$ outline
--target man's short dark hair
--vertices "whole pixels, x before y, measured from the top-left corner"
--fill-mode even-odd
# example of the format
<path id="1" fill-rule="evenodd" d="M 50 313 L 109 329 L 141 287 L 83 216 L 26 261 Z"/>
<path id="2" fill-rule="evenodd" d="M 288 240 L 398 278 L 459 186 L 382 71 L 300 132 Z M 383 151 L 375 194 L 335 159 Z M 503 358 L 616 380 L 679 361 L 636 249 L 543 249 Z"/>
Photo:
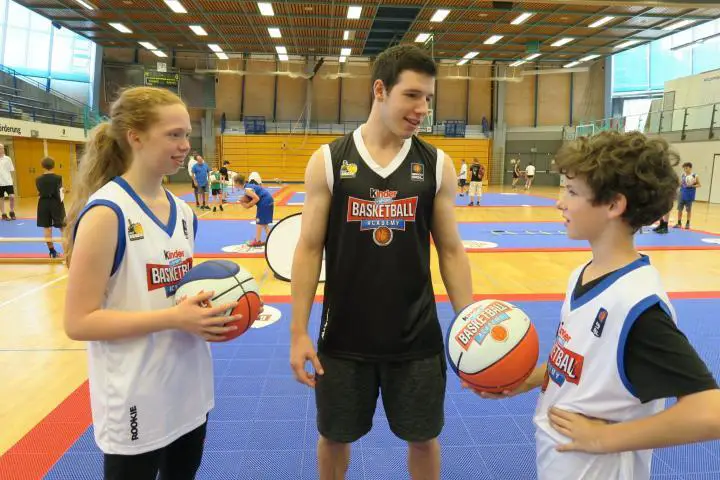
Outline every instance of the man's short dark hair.
<path id="1" fill-rule="evenodd" d="M 372 73 L 372 83 L 379 79 L 383 82 L 385 89 L 389 92 L 398 81 L 400 75 L 403 71 L 408 70 L 426 74 L 435 77 L 437 74 L 437 65 L 427 51 L 416 46 L 403 44 L 391 47 L 382 52 L 374 61 Z"/>
<path id="2" fill-rule="evenodd" d="M 682 164 L 683 169 L 684 168 L 687 167 L 692 169 L 693 167 L 692 163 L 690 162 L 686 162 Z"/>

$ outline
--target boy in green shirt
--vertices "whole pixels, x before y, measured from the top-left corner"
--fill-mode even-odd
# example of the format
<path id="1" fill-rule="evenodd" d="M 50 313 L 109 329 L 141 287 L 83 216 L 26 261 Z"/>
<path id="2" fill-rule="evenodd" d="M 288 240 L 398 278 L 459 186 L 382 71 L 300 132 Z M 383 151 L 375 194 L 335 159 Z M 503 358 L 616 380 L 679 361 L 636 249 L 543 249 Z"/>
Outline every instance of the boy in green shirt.
<path id="1" fill-rule="evenodd" d="M 217 211 L 217 206 L 219 206 L 220 210 L 224 211 L 222 204 L 222 183 L 221 174 L 216 164 L 209 175 L 210 181 L 211 194 L 213 197 L 213 201 L 216 205 L 213 206 L 213 212 Z"/>

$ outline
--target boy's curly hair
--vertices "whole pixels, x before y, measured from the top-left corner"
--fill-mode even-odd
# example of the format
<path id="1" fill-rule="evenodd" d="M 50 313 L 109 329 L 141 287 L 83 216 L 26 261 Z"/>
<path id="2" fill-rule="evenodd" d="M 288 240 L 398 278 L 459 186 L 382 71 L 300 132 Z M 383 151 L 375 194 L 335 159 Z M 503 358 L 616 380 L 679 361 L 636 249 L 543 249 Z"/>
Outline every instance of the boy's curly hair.
<path id="1" fill-rule="evenodd" d="M 627 207 L 622 217 L 634 231 L 654 222 L 671 210 L 680 182 L 678 175 L 674 169 L 680 162 L 679 155 L 670 149 L 668 142 L 661 138 L 650 138 L 639 132 L 622 133 L 613 131 L 606 131 L 592 137 L 583 137 L 564 145 L 556 155 L 558 170 L 569 178 L 580 177 L 589 185 L 593 194 L 592 205 L 609 204 L 619 193 L 627 198 Z"/>

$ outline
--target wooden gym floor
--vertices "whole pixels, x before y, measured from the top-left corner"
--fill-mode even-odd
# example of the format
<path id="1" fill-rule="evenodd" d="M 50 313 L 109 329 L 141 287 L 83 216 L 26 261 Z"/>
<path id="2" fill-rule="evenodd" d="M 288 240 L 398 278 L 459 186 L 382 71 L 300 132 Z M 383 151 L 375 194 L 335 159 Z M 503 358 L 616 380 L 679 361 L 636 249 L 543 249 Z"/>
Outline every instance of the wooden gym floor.
<path id="1" fill-rule="evenodd" d="M 62 328 L 67 270 L 62 264 L 43 262 L 23 264 L 16 261 L 0 264 L 0 379 L 0 397 L 6 400 L 0 403 L 0 456 L 23 439 L 38 433 L 53 410 L 81 387 L 87 379 L 87 361 L 84 343 L 67 339 Z M 590 257 L 589 251 L 556 251 L 482 251 L 470 253 L 473 276 L 473 292 L 479 297 L 502 297 L 518 299 L 562 299 L 570 271 Z M 677 298 L 720 297 L 720 257 L 713 249 L 687 249 L 679 247 L 648 251 L 654 265 L 661 271 L 667 290 Z M 560 222 L 559 212 L 550 206 L 521 206 L 489 207 L 456 207 L 457 220 L 462 223 L 489 222 Z M 697 202 L 693 208 L 692 229 L 707 232 L 720 232 L 720 206 Z M 302 185 L 286 185 L 276 193 L 275 221 L 301 210 L 300 206 L 284 205 L 293 194 L 304 191 Z M 235 205 L 228 205 L 222 213 L 197 210 L 200 219 L 252 219 L 254 209 L 247 211 Z M 290 285 L 270 276 L 262 284 L 262 294 L 271 299 L 288 299 Z M 16 215 L 34 223 L 36 198 L 24 198 L 17 201 Z M 259 278 L 267 271 L 264 258 L 244 258 L 237 260 Z M 532 195 L 554 199 L 558 198 L 559 188 L 533 187 Z M 446 294 L 434 256 L 433 273 L 436 295 Z M 8 467 L 9 455 L 0 458 L 0 478 L 15 467 Z M 170 189 L 179 195 L 190 193 L 189 185 L 172 185 Z M 510 193 L 510 187 L 486 187 L 484 193 Z M 48 471 L 55 459 L 37 458 L 44 465 L 33 471 Z M 79 423 L 87 427 L 89 420 L 84 406 L 75 410 L 84 412 Z M 233 238 L 229 232 L 228 243 L 243 243 L 250 238 Z M 70 429 L 66 434 L 73 442 L 81 432 Z M 212 228 L 214 222 L 201 222 L 201 228 Z M 69 447 L 60 439 L 58 449 Z M 288 319 L 284 318 L 281 327 L 286 328 Z M 676 218 L 673 211 L 671 226 Z"/>

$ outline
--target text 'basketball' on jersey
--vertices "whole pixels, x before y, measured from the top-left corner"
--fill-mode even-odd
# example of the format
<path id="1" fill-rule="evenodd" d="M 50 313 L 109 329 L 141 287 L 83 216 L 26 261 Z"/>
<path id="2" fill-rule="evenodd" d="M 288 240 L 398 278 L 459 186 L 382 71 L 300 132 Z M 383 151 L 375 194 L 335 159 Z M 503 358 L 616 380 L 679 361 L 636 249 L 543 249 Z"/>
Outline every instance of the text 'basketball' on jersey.
<path id="1" fill-rule="evenodd" d="M 168 264 L 146 264 L 148 292 L 162 288 L 165 288 L 166 297 L 170 297 L 174 295 L 178 287 L 179 283 L 192 267 L 192 257 L 186 259 L 184 250 L 179 249 L 170 251 L 164 250 L 163 255 Z"/>
<path id="2" fill-rule="evenodd" d="M 398 191 L 370 188 L 370 200 L 353 197 L 348 198 L 347 222 L 360 222 L 360 231 L 372 230 L 372 239 L 378 246 L 387 246 L 393 241 L 393 230 L 405 231 L 406 222 L 415 222 L 416 216 L 418 197 L 414 196 L 409 198 L 397 198 Z"/>

